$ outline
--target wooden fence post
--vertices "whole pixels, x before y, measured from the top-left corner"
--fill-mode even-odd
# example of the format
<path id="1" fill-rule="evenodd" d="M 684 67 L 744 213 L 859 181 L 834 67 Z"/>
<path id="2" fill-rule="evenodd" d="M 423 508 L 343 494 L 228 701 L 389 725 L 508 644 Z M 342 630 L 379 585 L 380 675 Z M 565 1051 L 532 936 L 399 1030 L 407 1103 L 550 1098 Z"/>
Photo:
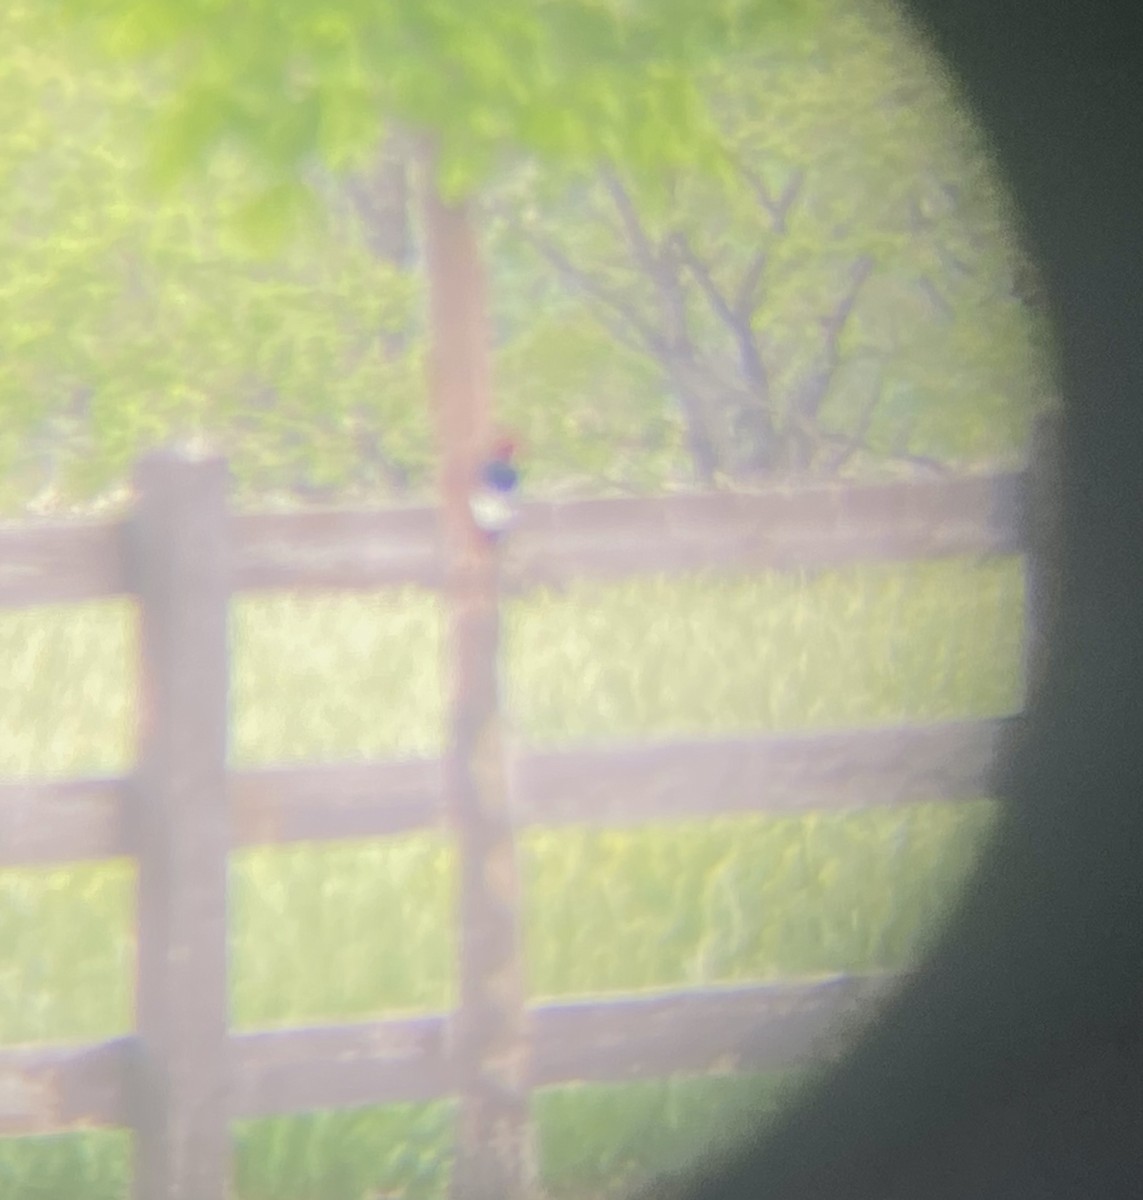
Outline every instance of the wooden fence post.
<path id="1" fill-rule="evenodd" d="M 1034 425 L 1029 447 L 1025 499 L 1025 628 L 1023 661 L 1025 710 L 1031 705 L 1039 692 L 1050 657 L 1051 643 L 1058 612 L 1061 575 L 1062 527 L 1062 430 L 1063 414 L 1056 408 L 1040 414 Z"/>
<path id="2" fill-rule="evenodd" d="M 194 459 L 176 450 L 150 454 L 136 468 L 137 506 L 128 528 L 131 581 L 138 599 L 140 652 L 140 725 L 132 827 L 138 859 L 137 1027 L 138 1054 L 132 1079 L 135 1200 L 223 1200 L 229 1194 L 227 900 L 229 829 L 227 786 L 229 564 L 226 462 L 219 458 Z"/>
<path id="3" fill-rule="evenodd" d="M 500 717 L 498 675 L 500 625 L 497 550 L 475 525 L 469 505 L 482 456 L 488 451 L 490 414 L 489 324 L 478 241 L 468 206 L 444 204 L 435 186 L 432 154 L 423 184 L 430 300 L 431 382 L 441 456 L 441 512 L 447 574 L 444 596 L 449 612 L 450 729 L 443 763 L 447 810 L 459 857 L 459 997 L 450 1032 L 459 1110 L 451 1188 L 455 1200 L 523 1200 L 536 1192 L 536 1164 L 530 1109 L 529 1076 L 530 1045 L 519 924 L 519 880 Z"/>

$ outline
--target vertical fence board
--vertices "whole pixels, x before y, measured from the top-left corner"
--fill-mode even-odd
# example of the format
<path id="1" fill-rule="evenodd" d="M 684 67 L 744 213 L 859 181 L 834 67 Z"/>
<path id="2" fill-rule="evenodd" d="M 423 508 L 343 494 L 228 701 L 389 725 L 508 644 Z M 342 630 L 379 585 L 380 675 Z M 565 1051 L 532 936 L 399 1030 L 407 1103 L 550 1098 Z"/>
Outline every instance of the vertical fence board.
<path id="1" fill-rule="evenodd" d="M 129 530 L 129 568 L 139 607 L 141 689 L 138 764 L 132 806 L 133 834 L 138 856 L 137 1054 L 132 1079 L 131 1109 L 135 1133 L 134 1200 L 223 1200 L 229 1193 L 230 1147 L 226 1100 L 228 1001 L 227 978 L 227 881 L 230 832 L 227 800 L 228 653 L 227 628 L 230 582 L 225 461 L 216 458 L 197 460 L 167 450 L 147 457 L 136 468 L 138 506 Z"/>
<path id="2" fill-rule="evenodd" d="M 450 614 L 450 735 L 444 766 L 446 805 L 459 856 L 459 1004 L 452 1023 L 452 1049 L 459 1108 L 452 1185 L 455 1200 L 521 1200 L 535 1194 L 537 1171 L 529 1092 L 530 1073 L 525 980 L 520 945 L 518 868 L 508 792 L 498 690 L 500 624 L 497 550 L 474 525 L 469 504 L 481 458 L 489 444 L 490 397 L 489 338 L 484 279 L 477 237 L 467 206 L 445 204 L 435 189 L 431 156 L 424 197 L 429 275 L 433 397 L 441 452 L 442 518 L 447 574 L 445 594 Z"/>

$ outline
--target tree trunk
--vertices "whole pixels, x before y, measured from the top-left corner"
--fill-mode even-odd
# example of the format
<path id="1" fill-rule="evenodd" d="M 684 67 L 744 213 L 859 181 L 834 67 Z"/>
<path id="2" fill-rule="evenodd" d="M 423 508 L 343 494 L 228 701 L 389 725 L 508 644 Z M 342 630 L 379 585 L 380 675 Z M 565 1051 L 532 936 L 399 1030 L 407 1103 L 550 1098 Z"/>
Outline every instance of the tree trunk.
<path id="1" fill-rule="evenodd" d="M 445 752 L 446 805 L 459 859 L 459 1001 L 451 1029 L 459 1111 L 452 1189 L 455 1200 L 524 1200 L 534 1194 L 536 1168 L 530 1117 L 526 992 L 519 942 L 519 880 L 508 792 L 498 693 L 499 614 L 496 546 L 476 528 L 469 507 L 472 487 L 490 442 L 489 324 L 482 264 L 468 206 L 445 206 L 435 187 L 434 157 L 429 155 L 423 196 L 429 283 L 431 393 L 437 422 L 441 467 L 442 528 L 447 568 L 446 599 L 449 607 L 450 743 Z"/>
<path id="2" fill-rule="evenodd" d="M 374 170 L 350 186 L 351 199 L 364 229 L 366 242 L 374 258 L 397 270 L 408 270 L 414 259 L 409 171 L 410 155 L 403 139 L 390 135 L 380 148 Z M 383 478 L 393 492 L 403 493 L 408 485 L 408 474 L 387 455 L 375 412 L 368 403 L 357 405 L 353 413 L 357 448 L 368 483 Z M 409 329 L 385 332 L 382 338 L 382 351 L 387 361 L 394 362 L 406 352 L 409 342 Z"/>

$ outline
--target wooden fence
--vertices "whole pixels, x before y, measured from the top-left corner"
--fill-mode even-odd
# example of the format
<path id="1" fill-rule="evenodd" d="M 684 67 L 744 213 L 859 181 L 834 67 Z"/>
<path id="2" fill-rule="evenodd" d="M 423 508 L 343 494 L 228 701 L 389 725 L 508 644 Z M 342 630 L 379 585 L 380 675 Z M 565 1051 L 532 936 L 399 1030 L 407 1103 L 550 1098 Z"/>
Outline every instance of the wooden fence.
<path id="1" fill-rule="evenodd" d="M 228 1033 L 226 865 L 231 848 L 248 845 L 366 837 L 447 826 L 440 759 L 230 770 L 227 763 L 228 603 L 235 590 L 369 589 L 398 584 L 443 585 L 438 524 L 433 510 L 235 514 L 227 508 L 225 463 L 163 453 L 141 465 L 134 509 L 125 519 L 0 528 L 0 607 L 133 596 L 140 621 L 140 725 L 137 770 L 129 777 L 0 784 L 0 866 L 133 856 L 138 864 L 136 1029 L 132 1035 L 94 1045 L 0 1047 L 0 1135 L 19 1136 L 104 1125 L 135 1130 L 135 1194 L 141 1200 L 221 1200 L 230 1185 L 230 1120 L 309 1110 L 456 1096 L 459 1054 L 450 1032 L 457 1013 L 235 1035 Z M 504 590 L 695 569 L 742 572 L 970 555 L 1014 555 L 1025 549 L 1031 472 L 936 481 L 804 488 L 787 492 L 527 505 L 501 564 Z M 738 812 L 790 812 L 969 798 L 986 794 L 998 743 L 1013 727 L 1013 719 L 521 753 L 509 766 L 517 825 L 647 821 Z M 776 1069 L 821 1057 L 824 1036 L 843 1012 L 882 991 L 886 977 L 837 977 L 781 984 L 677 991 L 533 1007 L 527 1011 L 527 1087 L 661 1077 L 669 1073 Z"/>

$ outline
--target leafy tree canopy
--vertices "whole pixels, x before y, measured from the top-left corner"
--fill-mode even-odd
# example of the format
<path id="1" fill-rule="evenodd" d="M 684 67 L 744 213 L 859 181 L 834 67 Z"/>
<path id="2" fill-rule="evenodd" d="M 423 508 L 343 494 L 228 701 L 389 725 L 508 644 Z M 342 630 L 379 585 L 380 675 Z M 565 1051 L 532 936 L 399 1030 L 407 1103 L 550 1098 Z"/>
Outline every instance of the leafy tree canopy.
<path id="1" fill-rule="evenodd" d="M 487 193 L 495 269 L 544 280 L 545 290 L 500 287 L 497 302 L 517 305 L 519 337 L 504 364 L 502 398 L 511 404 L 517 377 L 534 397 L 537 380 L 574 372 L 583 379 L 590 360 L 582 322 L 589 315 L 610 338 L 609 359 L 631 364 L 625 389 L 649 385 L 672 399 L 684 418 L 690 456 L 701 481 L 874 470 L 938 470 L 1010 458 L 1020 451 L 1028 418 L 1051 394 L 1042 323 L 1013 287 L 1022 260 L 1006 198 L 987 147 L 958 101 L 954 87 L 890 7 L 849 1 L 830 4 L 808 44 L 745 50 L 722 59 L 701 85 L 725 152 L 724 171 L 670 171 L 669 204 L 651 205 L 622 169 L 609 168 L 569 184 L 530 159 L 502 172 Z M 606 409 L 585 387 L 581 417 L 598 425 Z"/>
<path id="2" fill-rule="evenodd" d="M 805 466 L 863 471 L 896 454 L 962 462 L 1019 449 L 1025 415 L 1047 390 L 1031 314 L 1012 294 L 1012 227 L 986 151 L 947 85 L 887 8 L 836 0 L 805 0 L 797 20 L 759 35 L 755 44 L 675 58 L 699 105 L 705 148 L 692 164 L 672 167 L 670 155 L 596 164 L 603 131 L 583 117 L 590 138 L 577 153 L 525 153 L 518 138 L 491 139 L 480 194 L 492 266 L 498 407 L 526 435 L 529 487 L 584 491 L 689 485 L 698 463 L 691 428 L 705 425 L 715 475 L 749 476 L 774 445 Z M 391 137 L 379 156 L 380 100 L 362 127 L 360 147 L 342 161 L 316 147 L 273 165 L 255 128 L 245 150 L 233 128 L 199 142 L 196 160 L 159 132 L 156 178 L 185 181 L 150 201 L 139 186 L 139 149 L 162 102 L 176 115 L 202 56 L 190 34 L 131 41 L 124 13 L 152 6 L 20 0 L 0 10 L 0 163 L 0 330 L 0 467 L 14 501 L 44 486 L 43 454 L 55 491 L 85 496 L 113 485 L 147 444 L 201 429 L 224 445 L 244 490 L 378 498 L 427 484 L 433 463 L 422 376 L 424 330 L 416 226 L 408 211 L 407 155 Z M 246 211 L 251 230 L 269 231 L 273 259 L 250 259 L 248 241 L 227 237 L 224 215 L 254 196 Z M 303 237 L 276 239 L 299 193 L 299 179 L 313 190 Z M 116 64 L 93 46 L 92 31 L 137 61 Z M 249 79 L 226 88 L 270 104 Z"/>
<path id="3" fill-rule="evenodd" d="M 260 168 L 264 185 L 250 216 L 284 203 L 315 158 L 338 169 L 360 163 L 375 148 L 383 121 L 395 121 L 433 136 L 438 146 L 442 189 L 449 198 L 465 194 L 488 177 L 507 148 L 534 153 L 548 163 L 575 169 L 614 159 L 649 180 L 664 168 L 721 162 L 698 84 L 702 69 L 742 43 L 757 44 L 809 16 L 815 0 L 509 0 L 326 0 L 320 6 L 305 0 L 54 0 L 45 8 L 89 28 L 102 46 L 120 56 L 160 63 L 171 86 L 155 143 L 155 179 L 166 184 L 193 170 L 225 144 L 240 149 Z"/>

